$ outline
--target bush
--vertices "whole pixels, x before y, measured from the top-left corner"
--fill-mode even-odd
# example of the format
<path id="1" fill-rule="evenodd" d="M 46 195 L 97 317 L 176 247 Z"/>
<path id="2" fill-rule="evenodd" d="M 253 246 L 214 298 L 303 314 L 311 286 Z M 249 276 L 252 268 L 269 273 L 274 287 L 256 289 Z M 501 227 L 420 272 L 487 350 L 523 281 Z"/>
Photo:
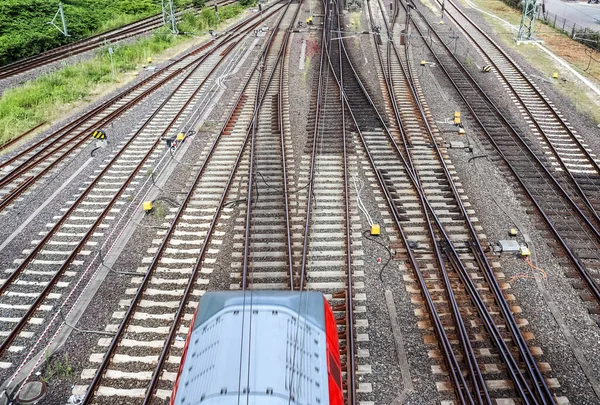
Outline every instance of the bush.
<path id="1" fill-rule="evenodd" d="M 210 29 L 213 29 L 217 27 L 217 18 L 213 7 L 205 7 L 198 15 L 188 12 L 183 13 L 181 21 L 179 24 L 179 30 L 182 32 L 205 32 Z M 246 8 L 237 3 L 235 4 L 227 5 L 219 8 L 219 20 L 222 22 L 240 15 Z"/>
<path id="2" fill-rule="evenodd" d="M 62 0 L 66 19 L 68 32 L 71 37 L 65 37 L 47 22 L 53 18 L 58 8 L 58 0 L 0 0 L 0 65 L 1 65 L 57 47 L 89 36 L 93 34 L 113 29 L 151 15 L 161 13 L 160 2 L 155 0 Z M 179 8 L 189 4 L 194 0 L 179 0 L 175 2 Z"/>

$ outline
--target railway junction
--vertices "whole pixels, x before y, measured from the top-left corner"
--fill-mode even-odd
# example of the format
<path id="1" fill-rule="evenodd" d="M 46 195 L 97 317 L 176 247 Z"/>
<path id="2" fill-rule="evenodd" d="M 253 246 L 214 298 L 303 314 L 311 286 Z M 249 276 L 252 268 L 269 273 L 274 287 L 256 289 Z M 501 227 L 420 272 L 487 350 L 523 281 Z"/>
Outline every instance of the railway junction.
<path id="1" fill-rule="evenodd" d="M 60 121 L 38 126 L 0 146 L 0 404 L 169 404 L 184 361 L 189 359 L 187 334 L 205 292 L 238 291 L 251 298 L 254 291 L 320 291 L 331 306 L 337 326 L 344 402 L 350 405 L 451 404 L 600 404 L 600 179 L 598 125 L 555 88 L 554 83 L 498 37 L 478 10 L 459 0 L 372 0 L 366 1 L 270 0 L 245 12 L 183 52 L 139 73 L 135 80 Z M 0 87 L 7 88 L 28 75 L 43 75 L 48 65 L 91 50 L 109 36 L 115 41 L 146 33 L 161 24 L 160 17 L 150 17 L 133 25 L 0 68 Z M 255 387 L 243 385 L 223 387 L 212 380 L 204 396 L 175 403 L 201 403 L 213 393 L 246 405 Z M 312 380 L 291 388 L 311 372 L 297 371 L 281 403 L 300 403 Z M 266 338 L 273 331 L 250 328 L 256 339 Z M 291 358 L 305 349 L 290 341 Z"/>

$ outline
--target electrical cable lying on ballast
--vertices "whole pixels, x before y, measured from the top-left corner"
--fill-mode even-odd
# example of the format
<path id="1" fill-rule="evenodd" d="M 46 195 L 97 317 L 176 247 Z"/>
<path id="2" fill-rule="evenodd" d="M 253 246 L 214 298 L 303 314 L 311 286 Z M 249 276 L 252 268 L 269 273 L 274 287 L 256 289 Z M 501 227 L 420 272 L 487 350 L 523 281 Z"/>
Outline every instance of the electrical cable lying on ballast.
<path id="1" fill-rule="evenodd" d="M 393 258 L 393 254 L 390 248 L 375 238 L 371 236 L 372 229 L 374 222 L 362 200 L 360 194 L 364 186 L 361 180 L 360 185 L 360 189 L 357 183 L 358 182 L 355 176 L 352 176 L 352 180 L 356 191 L 356 196 L 357 204 L 360 210 L 365 216 L 371 228 L 363 231 L 363 236 L 370 241 L 374 242 L 382 247 L 387 251 L 388 255 L 388 259 L 383 265 L 379 272 L 379 278 L 382 283 L 383 281 L 383 273 L 385 269 L 389 264 Z"/>
<path id="2" fill-rule="evenodd" d="M 104 256 L 102 254 L 102 248 L 100 248 L 98 257 L 100 258 L 101 265 L 110 271 L 118 275 L 140 276 L 140 273 L 134 272 L 127 272 L 114 270 L 114 269 L 106 264 L 105 264 L 104 260 Z"/>
<path id="3" fill-rule="evenodd" d="M 65 325 L 77 332 L 84 333 L 88 333 L 104 335 L 109 336 L 113 336 L 116 334 L 113 332 L 104 331 L 96 330 L 87 330 L 79 328 L 76 326 L 72 324 L 68 323 L 66 318 L 62 312 L 62 308 L 59 307 L 58 312 L 62 319 Z"/>
<path id="4" fill-rule="evenodd" d="M 533 275 L 523 272 L 519 272 L 509 279 L 508 282 L 511 283 L 519 279 L 535 279 L 535 275 Z M 531 268 L 539 272 L 542 278 L 545 279 L 548 277 L 547 273 L 541 268 L 533 264 L 529 258 L 524 258 L 524 260 L 530 268 Z"/>
<path id="5" fill-rule="evenodd" d="M 392 252 L 388 246 L 387 246 L 370 235 L 370 230 L 364 230 L 363 232 L 363 236 L 367 239 L 372 241 L 383 247 L 387 252 L 388 254 L 388 259 L 382 267 L 379 272 L 379 278 L 381 282 L 384 282 L 383 277 L 383 273 L 385 269 L 389 264 L 392 260 L 393 256 Z"/>

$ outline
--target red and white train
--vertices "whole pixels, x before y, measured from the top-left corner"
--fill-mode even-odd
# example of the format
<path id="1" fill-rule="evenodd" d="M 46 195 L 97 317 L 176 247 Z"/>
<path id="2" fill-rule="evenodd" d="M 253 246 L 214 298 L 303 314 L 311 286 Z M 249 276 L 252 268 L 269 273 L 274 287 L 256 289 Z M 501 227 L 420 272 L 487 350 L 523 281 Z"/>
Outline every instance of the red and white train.
<path id="1" fill-rule="evenodd" d="M 329 304 L 321 293 L 310 291 L 295 292 L 291 291 L 233 291 L 229 292 L 208 292 L 201 299 L 190 328 L 184 349 L 182 360 L 171 398 L 171 405 L 227 405 L 231 404 L 258 405 L 343 405 L 343 397 L 338 335 L 335 317 Z"/>

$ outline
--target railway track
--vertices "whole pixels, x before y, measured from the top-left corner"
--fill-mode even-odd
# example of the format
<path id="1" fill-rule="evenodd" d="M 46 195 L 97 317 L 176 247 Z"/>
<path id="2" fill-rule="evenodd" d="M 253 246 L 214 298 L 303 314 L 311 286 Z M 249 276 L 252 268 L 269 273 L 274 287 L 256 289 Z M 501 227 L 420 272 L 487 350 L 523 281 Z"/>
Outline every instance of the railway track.
<path id="1" fill-rule="evenodd" d="M 0 213 L 5 214 L 8 207 L 12 206 L 35 185 L 73 157 L 85 151 L 91 151 L 94 144 L 91 134 L 96 130 L 106 130 L 109 142 L 113 142 L 112 135 L 106 128 L 117 119 L 121 117 L 149 96 L 166 86 L 175 86 L 181 81 L 184 74 L 204 61 L 206 50 L 214 49 L 226 43 L 239 41 L 246 33 L 261 23 L 258 18 L 260 14 L 256 13 L 249 18 L 235 25 L 221 39 L 211 39 L 201 46 L 187 53 L 137 84 L 123 91 L 77 119 L 21 149 L 16 154 L 8 155 L 0 163 Z M 250 20 L 254 20 L 254 24 L 248 25 Z"/>
<path id="2" fill-rule="evenodd" d="M 440 391 L 453 391 L 459 403 L 490 403 L 494 400 L 514 400 L 526 403 L 554 403 L 554 399 L 520 328 L 522 323 L 515 318 L 482 246 L 471 215 L 464 203 L 429 124 L 406 55 L 399 53 L 392 41 L 387 39 L 377 48 L 383 91 L 389 95 L 389 113 L 396 119 L 390 132 L 348 58 L 339 76 L 346 79 L 347 102 L 357 127 L 361 143 L 376 174 L 381 190 L 385 196 L 404 247 L 406 261 L 411 264 L 415 276 L 407 276 L 423 297 L 419 302 L 428 310 L 431 321 L 420 325 L 425 329 L 434 331 L 440 346 L 439 358 L 445 358 L 445 367 L 435 371 L 451 380 L 439 382 L 437 386 Z M 386 35 L 392 35 L 384 6 L 379 2 L 382 16 L 377 20 L 386 24 Z M 372 106 L 371 120 L 364 106 Z M 545 371 L 549 371 L 547 364 L 541 364 Z M 396 20 L 395 14 L 392 19 L 392 27 Z M 556 385 L 556 380 L 550 379 L 551 384 Z"/>
<path id="3" fill-rule="evenodd" d="M 272 66 L 273 58 L 265 56 L 277 52 L 282 46 L 283 31 L 279 27 L 282 22 L 292 27 L 300 5 L 295 3 L 288 3 L 271 32 L 268 40 L 264 42 L 260 57 L 255 61 L 225 123 L 212 144 L 204 154 L 204 159 L 182 204 L 176 211 L 169 229 L 162 239 L 145 273 L 132 281 L 137 287 L 127 291 L 134 296 L 132 301 L 124 300 L 121 305 L 128 308 L 120 325 L 113 325 L 117 332 L 116 338 L 99 341 L 100 346 L 109 345 L 106 357 L 101 353 L 92 355 L 92 360 L 101 362 L 98 370 L 83 370 L 82 379 L 92 379 L 83 402 L 112 402 L 117 397 L 142 398 L 145 404 L 170 395 L 179 364 L 175 359 L 181 356 L 182 342 L 175 337 L 186 333 L 198 299 L 210 284 L 214 251 L 211 247 L 225 230 L 220 222 L 228 219 L 232 210 L 225 205 L 229 200 L 236 200 L 240 189 L 235 185 L 249 168 L 249 150 L 253 133 L 252 128 L 266 94 L 266 88 L 261 81 L 263 75 L 275 74 L 276 66 Z"/>
<path id="4" fill-rule="evenodd" d="M 2 376 L 12 381 L 18 371 L 32 355 L 43 348 L 60 324 L 58 313 L 52 314 L 57 306 L 63 311 L 69 311 L 77 295 L 81 293 L 95 266 L 102 266 L 103 249 L 118 237 L 120 227 L 139 206 L 144 196 L 153 186 L 153 177 L 141 171 L 161 172 L 172 154 L 167 150 L 159 150 L 162 138 L 193 129 L 199 116 L 214 108 L 219 77 L 230 74 L 251 47 L 252 37 L 247 37 L 233 47 L 225 42 L 206 52 L 205 63 L 190 70 L 176 88 L 150 117 L 137 128 L 115 155 L 106 159 L 97 175 L 61 216 L 55 218 L 56 222 L 49 225 L 49 230 L 33 249 L 25 251 L 16 268 L 0 285 L 0 304 L 5 314 L 0 323 L 4 339 L 0 345 Z"/>
<path id="5" fill-rule="evenodd" d="M 556 171 L 551 159 L 546 156 L 546 152 L 539 143 L 527 139 L 503 114 L 440 37 L 439 29 L 430 24 L 418 8 L 414 21 L 417 34 L 422 36 L 424 32 L 431 32 L 434 47 L 427 41 L 423 41 L 444 73 L 458 93 L 475 122 L 481 129 L 510 172 L 518 182 L 558 242 L 553 246 L 559 255 L 567 258 L 575 270 L 566 274 L 581 279 L 582 297 L 592 315 L 599 310 L 600 298 L 600 266 L 599 233 L 595 214 L 577 189 L 573 176 L 565 172 Z"/>
<path id="6" fill-rule="evenodd" d="M 0 67 L 0 80 L 2 80 L 16 76 L 36 68 L 50 64 L 84 52 L 99 48 L 109 43 L 113 44 L 136 36 L 142 35 L 160 27 L 164 24 L 162 15 L 154 15 L 104 33 L 94 35 L 47 51 Z M 218 6 L 223 6 L 234 3 L 233 0 L 220 1 Z"/>
<path id="7" fill-rule="evenodd" d="M 353 264 L 345 258 L 351 248 L 348 185 L 340 166 L 346 156 L 336 156 L 344 149 L 342 139 L 329 140 L 323 133 L 339 126 L 339 117 L 333 114 L 331 103 L 339 105 L 339 97 L 325 100 L 325 73 L 320 76 L 313 140 L 306 147 L 311 181 L 306 185 L 298 186 L 298 173 L 287 168 L 292 152 L 289 137 L 286 53 L 288 40 L 301 5 L 290 2 L 289 9 L 278 24 L 287 25 L 287 30 L 275 29 L 250 75 L 220 133 L 208 151 L 187 195 L 160 244 L 141 283 L 118 331 L 87 392 L 86 401 L 91 400 L 94 391 L 99 399 L 104 395 L 129 395 L 145 397 L 144 403 L 150 403 L 154 387 L 159 398 L 168 395 L 178 367 L 177 359 L 183 346 L 175 337 L 185 333 L 198 298 L 206 288 L 222 289 L 211 277 L 220 249 L 227 250 L 223 246 L 224 231 L 234 225 L 231 283 L 228 287 L 234 289 L 320 289 L 331 300 L 337 315 L 344 320 L 341 335 L 346 347 L 345 367 L 348 403 L 357 403 L 355 381 L 353 309 L 365 310 L 353 305 L 353 287 L 362 288 L 353 278 L 361 275 L 352 272 Z M 151 376 L 146 371 L 126 372 L 132 363 L 139 363 L 141 346 L 150 347 L 145 342 L 153 342 L 154 349 L 145 349 L 154 371 Z M 234 209 L 232 203 L 240 204 L 240 214 L 245 210 L 245 218 L 231 219 Z M 158 303 L 160 294 L 181 297 L 180 301 Z M 148 329 L 148 319 L 164 319 L 158 328 Z M 307 204 L 304 217 L 300 208 L 294 218 L 290 207 Z M 133 388 L 127 379 L 143 380 Z M 127 352 L 139 357 L 129 357 L 129 366 L 121 360 L 127 358 Z M 83 374 L 89 378 L 94 370 L 86 370 Z M 187 285 L 184 291 L 170 290 Z M 161 293 L 151 287 L 159 284 Z M 340 190 L 347 196 L 340 200 Z M 129 299 L 121 305 L 129 307 Z M 301 241 L 303 252 L 298 252 Z M 153 364 L 158 355 L 158 365 Z M 100 359 L 100 354 L 91 357 Z"/>
<path id="8" fill-rule="evenodd" d="M 546 156 L 549 167 L 558 172 L 564 171 L 566 175 L 574 181 L 573 192 L 577 193 L 589 208 L 594 219 L 598 220 L 598 209 L 600 202 L 600 168 L 595 157 L 584 142 L 582 138 L 551 102 L 515 61 L 486 33 L 478 26 L 452 1 L 448 1 L 445 7 L 446 13 L 475 47 L 487 64 L 493 66 L 495 75 L 505 87 L 522 113 L 524 120 L 533 124 L 531 141 L 539 142 Z"/>

